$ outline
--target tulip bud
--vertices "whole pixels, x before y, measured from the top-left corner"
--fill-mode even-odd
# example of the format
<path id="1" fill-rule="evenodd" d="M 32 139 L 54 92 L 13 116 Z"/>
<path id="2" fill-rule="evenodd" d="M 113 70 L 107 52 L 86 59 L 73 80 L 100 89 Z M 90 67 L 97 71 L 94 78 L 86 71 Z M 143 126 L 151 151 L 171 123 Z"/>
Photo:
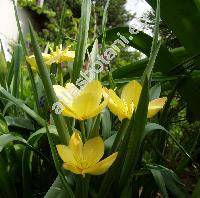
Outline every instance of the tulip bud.
<path id="1" fill-rule="evenodd" d="M 1 50 L 0 55 L 0 75 L 3 75 L 7 73 L 7 63 L 3 52 Z"/>

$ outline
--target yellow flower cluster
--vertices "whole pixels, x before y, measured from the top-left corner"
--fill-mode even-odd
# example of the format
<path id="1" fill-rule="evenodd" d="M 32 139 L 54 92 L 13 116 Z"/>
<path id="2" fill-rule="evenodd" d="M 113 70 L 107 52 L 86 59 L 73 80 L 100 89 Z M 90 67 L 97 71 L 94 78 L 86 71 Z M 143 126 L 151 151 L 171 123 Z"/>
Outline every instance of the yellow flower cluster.
<path id="1" fill-rule="evenodd" d="M 51 68 L 49 67 L 54 63 L 71 62 L 74 60 L 75 55 L 75 51 L 70 51 L 68 46 L 65 50 L 63 50 L 57 47 L 56 50 L 57 51 L 53 51 L 49 54 L 45 53 L 42 53 L 42 56 L 44 61 L 47 66 L 47 67 Z M 36 56 L 32 55 L 26 58 L 27 61 L 30 65 L 33 71 L 38 71 L 38 69 L 35 57 Z"/>
<path id="2" fill-rule="evenodd" d="M 100 82 L 96 80 L 94 80 L 89 83 L 80 91 L 73 83 L 69 83 L 64 87 L 58 85 L 54 85 L 54 90 L 59 100 L 64 107 L 62 114 L 64 116 L 72 117 L 79 120 L 83 120 L 91 118 L 97 115 L 107 106 L 108 106 L 110 110 L 113 114 L 117 115 L 120 120 L 126 118 L 130 119 L 133 112 L 137 107 L 141 92 L 142 86 L 138 82 L 134 80 L 130 82 L 124 87 L 122 91 L 121 98 L 117 96 L 113 90 L 109 89 L 103 88 Z M 148 111 L 148 118 L 155 116 L 163 107 L 166 101 L 165 97 L 161 98 L 158 98 L 154 100 L 150 101 Z M 103 103 L 102 98 L 104 98 Z"/>
<path id="3" fill-rule="evenodd" d="M 54 90 L 59 100 L 62 104 L 64 106 L 64 110 L 62 112 L 63 116 L 72 117 L 79 120 L 83 120 L 91 118 L 97 115 L 107 106 L 113 114 L 117 115 L 120 120 L 126 118 L 130 119 L 135 108 L 137 108 L 142 88 L 142 87 L 138 82 L 134 80 L 128 83 L 123 89 L 121 94 L 121 98 L 117 96 L 113 90 L 109 89 L 103 88 L 100 82 L 96 80 L 89 82 L 82 90 L 77 88 L 73 83 L 69 83 L 64 87 L 58 85 L 54 85 Z M 63 166 L 66 169 L 76 174 L 81 174 L 84 176 L 87 172 L 87 174 L 98 175 L 105 173 L 113 163 L 117 156 L 117 152 L 111 155 L 104 160 L 100 161 L 104 153 L 104 145 L 103 141 L 101 137 L 97 137 L 87 140 L 84 145 L 78 133 L 74 132 L 71 138 L 68 146 L 64 145 L 57 145 L 57 149 L 60 156 L 64 163 Z M 166 101 L 166 98 L 159 98 L 152 101 L 150 101 L 148 109 L 148 118 L 150 118 L 157 114 L 163 107 Z"/>

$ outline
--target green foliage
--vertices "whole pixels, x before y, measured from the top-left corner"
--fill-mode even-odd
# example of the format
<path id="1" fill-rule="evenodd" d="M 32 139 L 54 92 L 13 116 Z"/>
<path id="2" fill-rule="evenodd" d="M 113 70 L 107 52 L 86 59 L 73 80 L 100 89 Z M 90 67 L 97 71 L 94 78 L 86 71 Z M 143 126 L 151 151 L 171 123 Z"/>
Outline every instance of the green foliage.
<path id="1" fill-rule="evenodd" d="M 37 24 L 39 31 L 39 41 L 42 47 L 45 48 L 47 44 L 46 41 L 48 41 L 53 44 L 53 42 L 59 37 L 57 36 L 62 36 L 66 40 L 62 40 L 64 45 L 65 44 L 67 39 L 68 46 L 70 42 L 71 44 L 71 38 L 74 39 L 78 31 L 77 27 L 79 22 L 79 19 L 73 15 L 72 10 L 67 5 L 67 9 L 64 10 L 63 17 L 64 22 L 61 31 L 60 30 L 60 20 L 62 13 L 63 5 L 63 1 L 51 1 L 45 2 L 43 6 L 41 7 L 38 5 L 36 1 L 34 1 L 18 0 L 19 6 L 23 7 L 24 8 L 28 10 L 34 22 L 35 21 L 41 21 Z"/>
<path id="2" fill-rule="evenodd" d="M 94 8 L 90 0 L 82 0 L 82 10 L 80 16 L 81 1 L 66 1 L 66 5 L 61 1 L 46 1 L 43 7 L 39 7 L 36 1 L 25 1 L 19 0 L 20 5 L 33 11 L 37 16 L 43 17 L 39 41 L 32 26 L 30 26 L 31 49 L 27 47 L 21 31 L 20 24 L 16 13 L 20 38 L 18 44 L 16 44 L 11 63 L 6 63 L 3 52 L 0 55 L 0 75 L 1 79 L 0 92 L 0 197 L 4 198 L 13 197 L 44 197 L 48 198 L 59 197 L 136 197 L 153 198 L 159 196 L 166 197 L 199 197 L 200 151 L 199 110 L 199 76 L 199 34 L 198 21 L 200 20 L 199 3 L 189 0 L 175 0 L 161 1 L 161 10 L 159 0 L 152 0 L 148 1 L 156 11 L 156 20 L 154 36 L 149 36 L 142 32 L 134 35 L 130 34 L 128 27 L 115 27 L 124 24 L 129 20 L 129 16 L 122 7 L 126 1 L 111 1 L 107 11 L 101 8 L 107 1 L 96 1 L 97 29 L 93 28 L 94 22 Z M 117 32 L 128 38 L 133 35 L 133 40 L 129 42 L 129 46 L 134 48 L 148 56 L 143 59 L 137 54 L 123 50 L 111 64 L 112 69 L 102 77 L 98 77 L 106 87 L 120 88 L 132 79 L 136 79 L 142 81 L 142 90 L 138 105 L 130 120 L 124 118 L 122 122 L 106 108 L 103 112 L 91 119 L 79 122 L 74 119 L 55 114 L 52 110 L 52 106 L 57 100 L 52 84 L 75 82 L 81 72 L 87 65 L 94 66 L 98 51 L 104 51 L 106 47 L 118 39 Z M 118 155 L 116 161 L 104 175 L 83 177 L 63 169 L 61 160 L 58 156 L 55 145 L 68 143 L 74 129 L 81 129 L 86 139 L 100 135 L 103 139 L 105 144 L 105 157 L 118 150 Z M 76 55 L 73 67 L 68 64 L 64 64 L 65 68 L 60 64 L 55 64 L 48 70 L 42 57 L 40 48 L 47 45 L 46 40 L 52 42 L 54 47 L 60 44 L 72 43 L 76 48 Z M 159 24 L 160 14 L 163 21 L 172 29 L 175 36 L 180 42 L 182 47 L 174 49 L 170 48 L 159 39 Z M 164 109 L 155 118 L 147 119 L 148 102 L 161 96 L 167 96 L 167 102 Z M 33 49 L 39 72 L 33 73 L 29 65 L 24 62 L 26 54 Z M 88 43 L 92 43 L 92 47 L 88 47 Z M 80 17 L 79 29 L 77 26 Z M 98 45 L 104 48 L 99 50 Z M 103 15 L 104 21 L 100 21 Z M 106 27 L 114 27 L 108 30 Z"/>

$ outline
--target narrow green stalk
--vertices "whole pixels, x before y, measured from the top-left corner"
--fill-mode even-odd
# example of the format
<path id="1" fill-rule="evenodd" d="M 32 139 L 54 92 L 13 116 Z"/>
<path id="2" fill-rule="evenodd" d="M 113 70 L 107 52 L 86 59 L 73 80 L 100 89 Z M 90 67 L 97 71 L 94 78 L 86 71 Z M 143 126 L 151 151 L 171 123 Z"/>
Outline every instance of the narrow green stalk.
<path id="1" fill-rule="evenodd" d="M 159 51 L 161 45 L 161 41 L 159 41 L 159 31 L 160 15 L 160 0 L 157 0 L 156 18 L 155 23 L 155 27 L 153 40 L 152 44 L 151 51 L 148 63 L 146 68 L 143 74 L 142 79 L 142 83 L 144 83 L 145 77 L 146 75 L 149 80 L 151 75 L 151 74 L 154 67 L 155 61 Z"/>
<path id="2" fill-rule="evenodd" d="M 101 115 L 99 114 L 100 115 L 96 116 L 95 121 L 94 119 L 93 125 L 90 132 L 88 137 L 89 139 L 92 138 L 99 136 L 99 131 L 101 119 Z"/>
<path id="3" fill-rule="evenodd" d="M 8 90 L 10 90 L 10 88 L 13 76 L 14 72 L 14 56 L 12 56 L 10 67 L 8 73 L 6 80 L 7 82 Z"/>
<path id="4" fill-rule="evenodd" d="M 70 137 L 73 133 L 73 129 L 70 122 L 70 118 L 69 117 L 65 117 L 65 120 L 69 131 Z"/>
<path id="5" fill-rule="evenodd" d="M 31 40 L 34 52 L 40 75 L 46 94 L 48 102 L 48 104 L 50 108 L 58 101 L 54 91 L 48 70 L 43 60 L 43 59 L 36 37 L 35 33 L 31 24 L 30 25 L 30 30 Z M 68 145 L 69 139 L 69 132 L 67 129 L 66 125 L 62 116 L 60 115 L 56 115 L 55 112 L 52 111 L 52 113 L 53 119 L 57 129 L 61 142 L 67 145 Z"/>
<path id="6" fill-rule="evenodd" d="M 108 8 L 110 3 L 110 0 L 107 0 L 106 3 L 104 10 L 102 22 L 102 35 L 103 33 L 102 42 L 102 54 L 104 52 L 105 46 L 106 31 L 107 17 Z"/>
<path id="7" fill-rule="evenodd" d="M 89 27 L 90 18 L 91 10 L 91 0 L 83 0 L 82 2 L 81 13 L 80 26 L 79 30 L 78 41 L 76 51 L 76 55 L 74 61 L 73 67 L 72 82 L 75 83 L 76 83 L 76 81 L 79 77 L 80 76 L 80 72 L 84 63 L 87 46 L 88 33 Z"/>
<path id="8" fill-rule="evenodd" d="M 81 133 L 83 141 L 84 142 L 85 142 L 87 138 L 86 137 L 86 133 L 84 121 L 80 121 L 80 125 Z"/>
<path id="9" fill-rule="evenodd" d="M 82 175 L 78 175 L 80 176 L 77 176 L 76 183 L 77 181 L 76 192 L 76 197 L 84 198 L 88 198 L 89 187 L 90 177 L 91 176 L 87 175 L 84 177 Z"/>
<path id="10" fill-rule="evenodd" d="M 143 86 L 141 94 L 137 108 L 134 117 L 133 123 L 130 122 L 130 124 L 133 124 L 128 144 L 126 156 L 121 175 L 119 185 L 121 190 L 123 189 L 126 184 L 127 179 L 132 170 L 136 167 L 137 164 L 141 146 L 141 142 L 147 119 L 147 113 L 149 101 L 149 84 L 148 79 L 146 76 Z"/>
<path id="11" fill-rule="evenodd" d="M 6 78 L 8 67 L 6 60 L 4 51 L 3 46 L 1 40 L 0 41 L 1 46 L 0 53 L 0 81 L 1 85 L 5 88 L 7 87 Z"/>
<path id="12" fill-rule="evenodd" d="M 121 124 L 119 131 L 118 131 L 116 136 L 114 142 L 110 151 L 110 153 L 116 152 L 118 149 L 122 140 L 124 135 L 126 132 L 129 122 L 129 121 L 128 119 L 124 119 Z"/>
<path id="13" fill-rule="evenodd" d="M 14 55 L 14 73 L 13 88 L 13 95 L 14 97 L 18 97 L 19 92 L 20 72 L 20 67 L 22 54 L 22 50 L 21 45 L 16 45 Z"/>
<path id="14" fill-rule="evenodd" d="M 57 171 L 61 181 L 63 185 L 63 189 L 64 189 L 67 196 L 65 197 L 74 198 L 75 198 L 73 192 L 66 179 L 61 169 L 61 168 L 57 154 L 57 153 L 53 139 L 50 133 L 48 128 L 47 123 L 45 123 L 47 134 L 48 139 L 52 155 L 54 161 L 55 167 Z"/>
<path id="15" fill-rule="evenodd" d="M 128 142 L 130 138 L 130 136 L 131 130 L 133 126 L 134 117 L 133 115 L 130 121 L 127 129 L 125 132 L 124 137 L 121 144 L 119 149 L 117 158 L 112 166 L 106 174 L 101 183 L 100 188 L 98 195 L 98 198 L 104 197 L 108 196 L 110 190 L 114 182 L 118 181 L 120 176 L 121 170 L 123 166 L 124 161 L 126 153 Z"/>
<path id="16" fill-rule="evenodd" d="M 58 66 L 57 64 L 57 80 L 62 87 L 63 85 L 63 71 L 60 63 Z"/>
<path id="17" fill-rule="evenodd" d="M 62 31 L 63 26 L 64 22 L 64 20 L 66 9 L 66 1 L 63 1 L 65 2 L 61 2 L 63 3 L 63 7 L 60 20 L 59 31 L 57 37 L 56 45 L 59 45 L 60 42 L 62 45 L 63 39 L 63 35 L 64 35 Z"/>
<path id="18" fill-rule="evenodd" d="M 40 111 L 40 109 L 38 93 L 36 85 L 34 78 L 34 75 L 32 70 L 31 67 L 27 61 L 26 62 L 30 80 L 31 80 L 31 84 L 32 86 L 34 99 L 36 103 L 36 107 L 39 114 L 40 114 L 41 109 Z M 23 35 L 18 15 L 16 5 L 14 0 L 12 0 L 13 6 L 14 6 L 15 16 L 17 24 L 19 35 L 20 42 L 22 46 L 23 50 L 23 54 L 26 61 L 26 56 L 28 55 L 28 53 L 26 47 L 25 41 Z"/>

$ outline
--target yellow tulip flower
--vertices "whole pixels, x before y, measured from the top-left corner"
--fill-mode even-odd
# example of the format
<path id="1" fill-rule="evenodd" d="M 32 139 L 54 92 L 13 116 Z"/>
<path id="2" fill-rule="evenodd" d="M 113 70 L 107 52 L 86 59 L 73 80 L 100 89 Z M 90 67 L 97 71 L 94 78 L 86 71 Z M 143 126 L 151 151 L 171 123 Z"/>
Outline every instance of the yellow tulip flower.
<path id="1" fill-rule="evenodd" d="M 51 65 L 52 63 L 56 63 L 69 62 L 73 61 L 75 57 L 75 51 L 69 51 L 69 47 L 68 46 L 65 50 L 61 50 L 63 49 L 57 47 L 56 50 L 57 51 L 52 51 L 51 54 L 51 58 L 47 61 L 48 62 L 46 63 Z"/>
<path id="2" fill-rule="evenodd" d="M 63 87 L 59 85 L 53 85 L 54 90 L 58 98 L 60 103 L 62 104 L 64 108 L 61 115 L 65 116 L 72 117 L 79 120 L 83 120 L 91 118 L 99 114 L 106 106 L 108 102 L 108 97 L 105 97 L 103 102 L 101 102 L 103 94 L 103 90 L 102 86 L 100 82 L 96 80 L 93 80 L 85 86 L 82 90 L 78 89 L 75 85 L 71 83 L 66 83 L 68 84 L 64 87 Z"/>
<path id="3" fill-rule="evenodd" d="M 36 56 L 32 55 L 28 57 L 26 57 L 27 62 L 29 63 L 33 71 L 38 71 L 38 69 L 35 57 Z M 46 65 L 50 67 L 50 64 L 47 64 L 47 60 L 48 62 L 49 60 L 51 57 L 51 55 L 50 54 L 42 53 L 42 56 Z"/>
<path id="4" fill-rule="evenodd" d="M 43 58 L 46 65 L 49 67 L 54 63 L 71 62 L 74 60 L 75 55 L 75 51 L 69 51 L 69 47 L 68 47 L 64 50 L 61 49 L 57 47 L 56 51 L 52 51 L 50 54 L 44 53 L 42 53 Z M 33 71 L 37 71 L 38 69 L 35 57 L 36 56 L 32 55 L 26 58 L 26 59 L 29 64 L 30 64 Z"/>
<path id="5" fill-rule="evenodd" d="M 104 94 L 110 96 L 108 104 L 108 106 L 112 113 L 118 116 L 119 119 L 122 120 L 125 118 L 126 118 L 130 119 L 135 108 L 137 108 L 142 88 L 142 87 L 137 81 L 133 80 L 124 86 L 123 90 L 122 88 L 121 98 L 119 98 L 113 90 L 109 89 L 110 90 L 104 89 Z M 147 117 L 150 118 L 156 115 L 163 107 L 165 103 L 167 98 L 165 97 L 161 98 L 160 98 L 150 101 L 148 108 L 148 113 Z"/>
<path id="6" fill-rule="evenodd" d="M 116 152 L 101 161 L 100 161 L 104 154 L 104 143 L 101 137 L 97 137 L 90 139 L 83 144 L 78 132 L 74 132 L 70 139 L 70 141 L 68 146 L 64 145 L 57 145 L 57 150 L 59 155 L 63 161 L 63 166 L 65 169 L 70 171 L 76 174 L 81 174 L 85 177 L 85 174 L 98 175 L 104 174 L 110 167 L 112 165 L 116 158 L 118 153 Z"/>

